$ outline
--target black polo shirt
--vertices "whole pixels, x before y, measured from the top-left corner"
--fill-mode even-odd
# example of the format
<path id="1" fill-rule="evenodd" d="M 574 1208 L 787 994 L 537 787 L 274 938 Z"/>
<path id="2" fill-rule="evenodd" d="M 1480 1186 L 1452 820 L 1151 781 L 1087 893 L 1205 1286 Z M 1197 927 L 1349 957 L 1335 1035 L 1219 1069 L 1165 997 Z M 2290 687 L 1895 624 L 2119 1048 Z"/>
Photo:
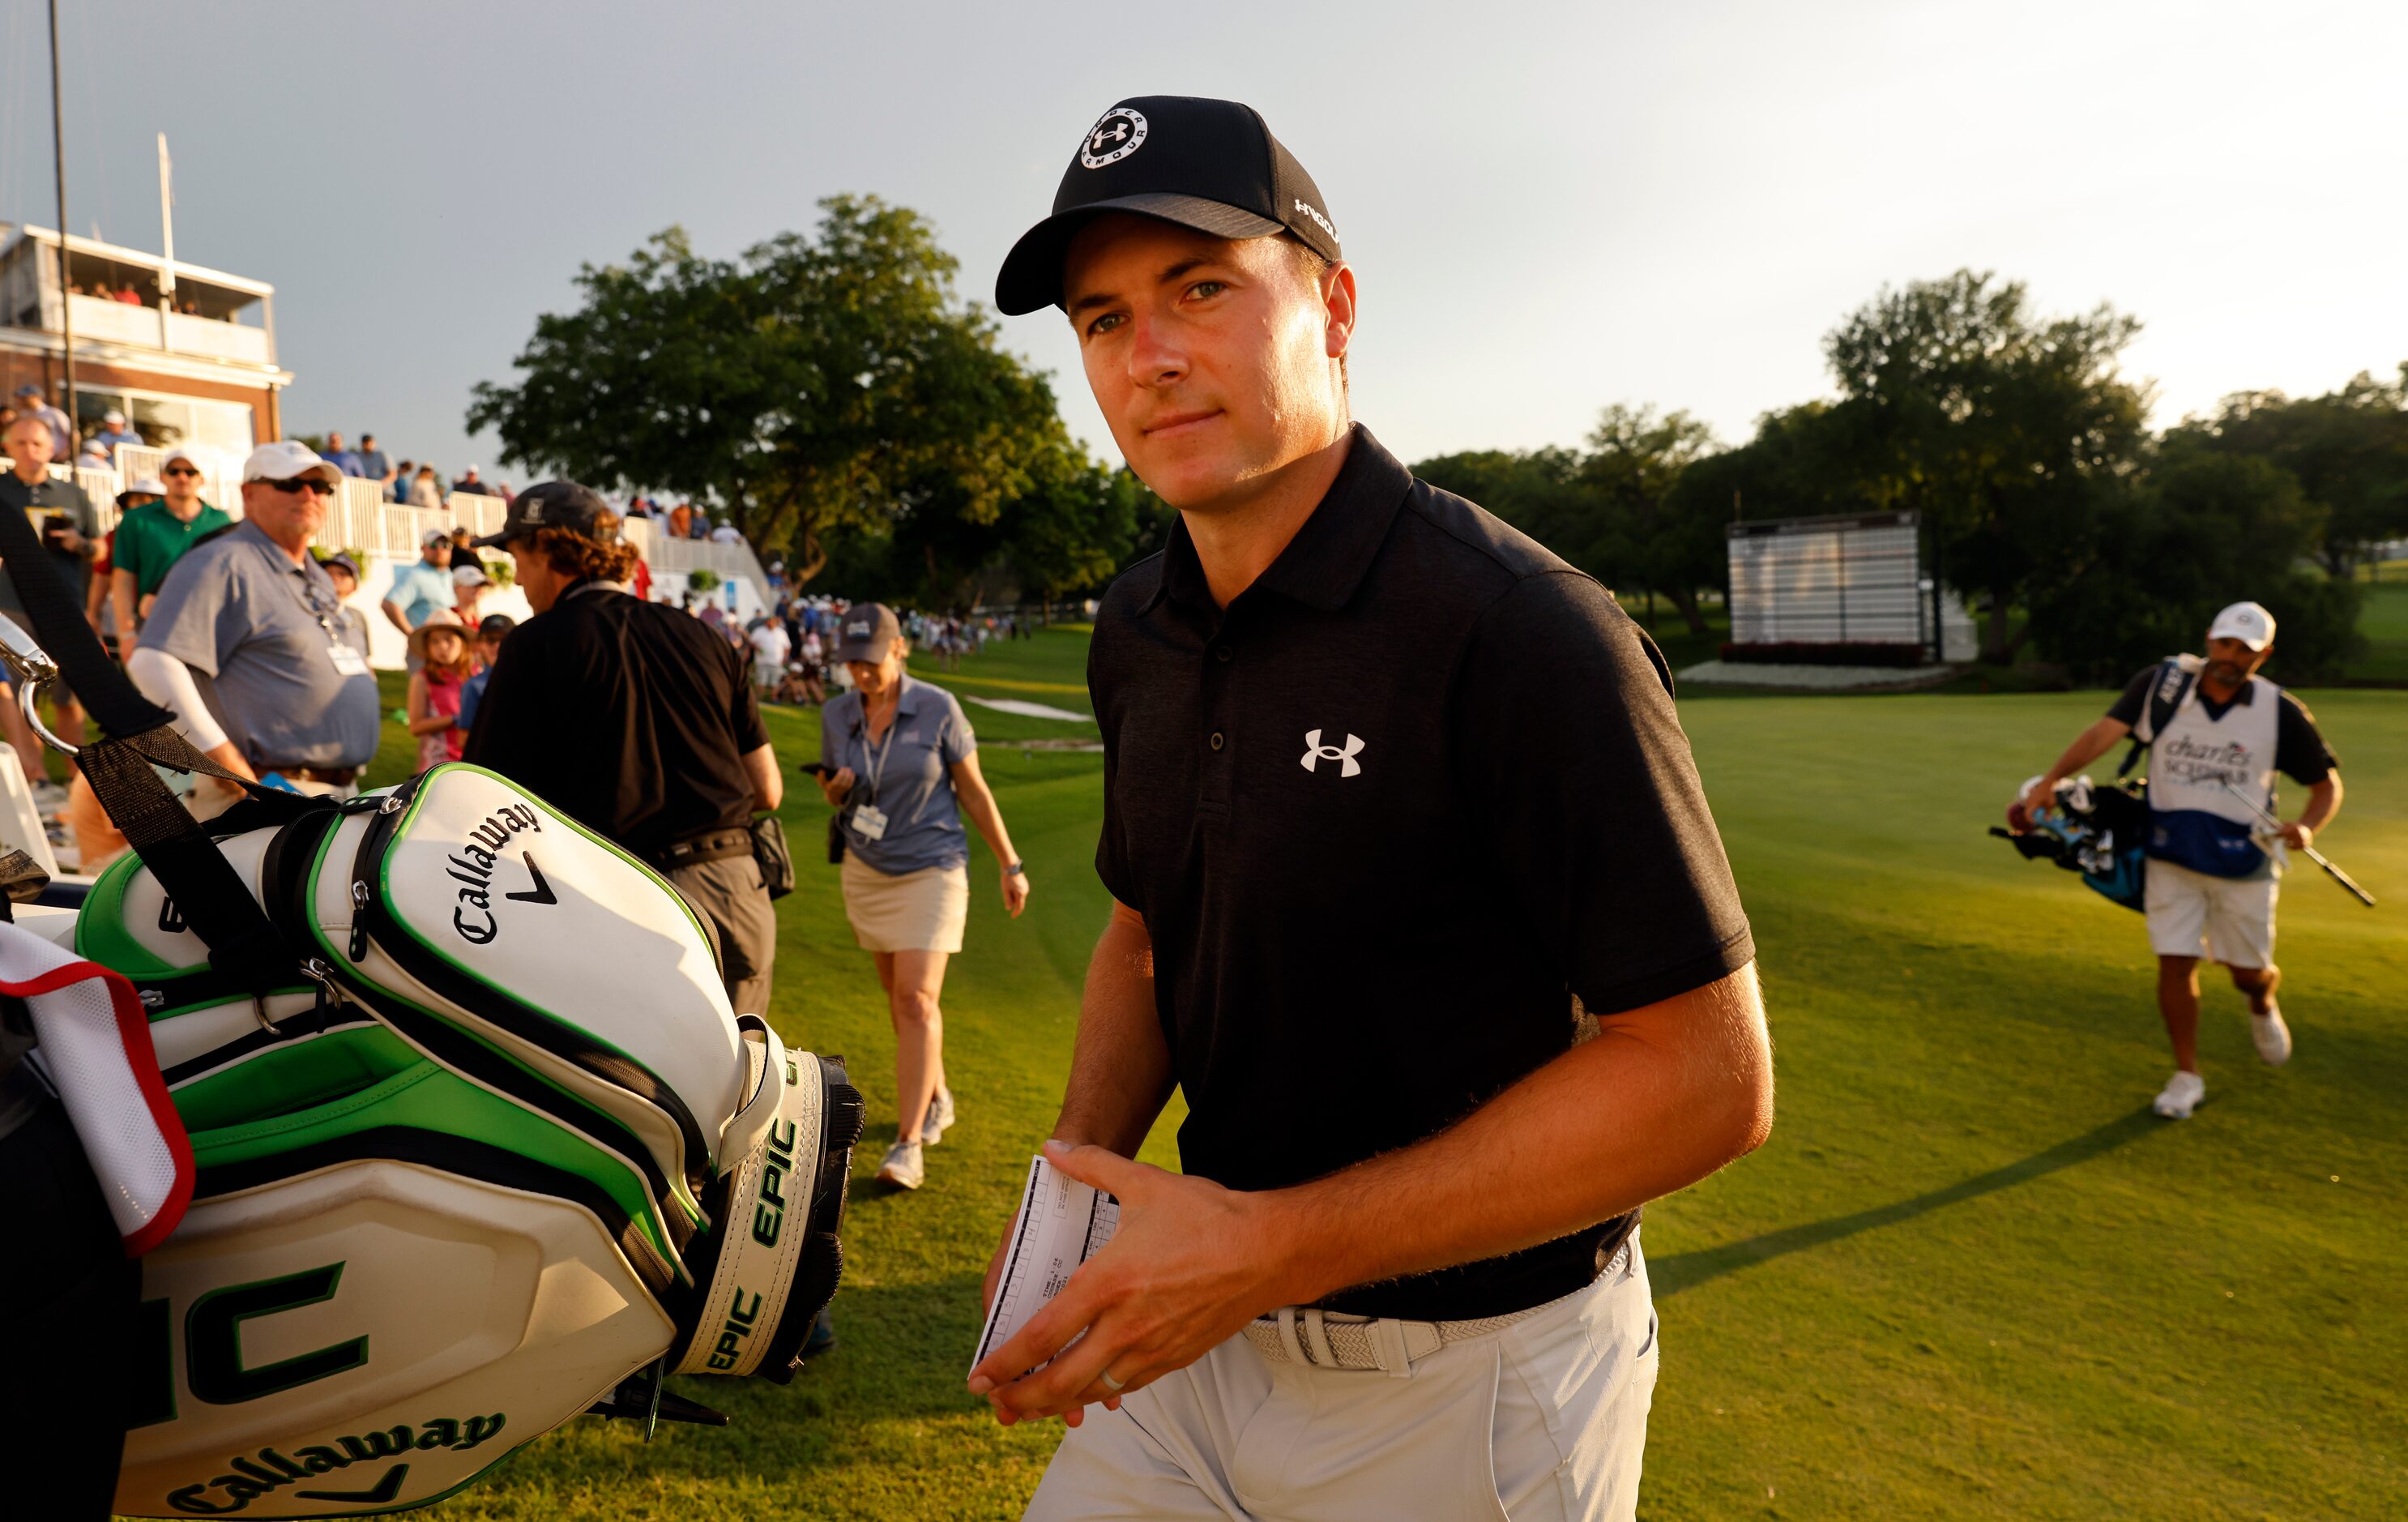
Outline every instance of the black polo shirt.
<path id="1" fill-rule="evenodd" d="M 680 609 L 641 601 L 610 583 L 585 582 L 507 636 L 481 700 L 463 759 L 491 768 L 639 855 L 698 834 L 749 826 L 754 796 L 740 757 L 769 741 L 740 657 L 728 642 Z"/>
<path id="2" fill-rule="evenodd" d="M 1106 811 L 1096 866 L 1112 896 L 1144 915 L 1154 941 L 1157 1010 L 1190 1113 L 1179 1134 L 1184 1170 L 1242 1190 L 1292 1185 L 1429 1136 L 1571 1046 L 1574 995 L 1598 1014 L 1634 1009 L 1713 983 L 1752 959 L 1750 932 L 1673 708 L 1662 657 L 1602 586 L 1476 506 L 1418 481 L 1360 427 L 1329 494 L 1275 563 L 1224 611 L 1215 606 L 1182 524 L 1165 551 L 1115 581 L 1098 613 L 1088 677 L 1105 745 Z M 1472 1318 L 1530 1307 L 1579 1288 L 1636 1221 L 1635 1213 L 1524 1252 L 1331 1297 L 1329 1309 L 1426 1319 Z"/>

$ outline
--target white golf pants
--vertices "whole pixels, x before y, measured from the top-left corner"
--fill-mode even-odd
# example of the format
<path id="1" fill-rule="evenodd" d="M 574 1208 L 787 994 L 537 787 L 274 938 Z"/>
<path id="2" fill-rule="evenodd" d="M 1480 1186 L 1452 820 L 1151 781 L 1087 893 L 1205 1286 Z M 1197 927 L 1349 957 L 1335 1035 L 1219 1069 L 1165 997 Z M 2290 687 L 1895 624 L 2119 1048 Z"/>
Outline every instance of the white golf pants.
<path id="1" fill-rule="evenodd" d="M 1643 1259 L 1634 1239 L 1627 1266 L 1497 1332 L 1450 1343 L 1413 1362 L 1408 1375 L 1310 1367 L 1267 1359 L 1241 1337 L 1229 1339 L 1197 1362 L 1126 1397 L 1118 1414 L 1095 1405 L 1061 1443 L 1025 1515 L 1039 1522 L 1096 1522 L 1111 1517 L 1256 1522 L 1382 1518 L 1623 1521 L 1634 1515 L 1650 1404 L 1658 1369 L 1656 1320 Z"/>

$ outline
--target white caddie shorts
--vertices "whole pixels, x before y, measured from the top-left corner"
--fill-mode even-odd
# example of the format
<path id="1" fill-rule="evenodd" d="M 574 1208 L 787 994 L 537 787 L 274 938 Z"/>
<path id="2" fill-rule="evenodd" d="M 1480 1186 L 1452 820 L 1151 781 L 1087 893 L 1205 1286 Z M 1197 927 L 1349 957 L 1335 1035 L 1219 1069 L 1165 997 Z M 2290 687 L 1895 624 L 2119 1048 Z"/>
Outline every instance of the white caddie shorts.
<path id="1" fill-rule="evenodd" d="M 2278 873 L 2247 879 L 2219 878 L 2155 858 L 2146 864 L 2144 909 L 2152 951 L 2160 956 L 2204 956 L 2233 969 L 2262 969 L 2272 964 L 2275 906 L 2279 888 Z"/>
<path id="2" fill-rule="evenodd" d="M 1634 1516 L 1648 1416 L 1659 1364 L 1656 1321 L 1643 1258 L 1635 1242 L 1626 1267 L 1498 1331 L 1443 1345 L 1398 1377 L 1381 1371 L 1307 1367 L 1266 1358 L 1240 1335 L 1189 1366 L 1128 1395 L 1118 1413 L 1090 1405 L 1081 1427 L 1068 1430 L 1025 1515 L 1042 1522 L 1087 1522 L 1139 1517 L 1189 1522 L 1361 1522 L 1365 1519 L 1627 1522 Z"/>

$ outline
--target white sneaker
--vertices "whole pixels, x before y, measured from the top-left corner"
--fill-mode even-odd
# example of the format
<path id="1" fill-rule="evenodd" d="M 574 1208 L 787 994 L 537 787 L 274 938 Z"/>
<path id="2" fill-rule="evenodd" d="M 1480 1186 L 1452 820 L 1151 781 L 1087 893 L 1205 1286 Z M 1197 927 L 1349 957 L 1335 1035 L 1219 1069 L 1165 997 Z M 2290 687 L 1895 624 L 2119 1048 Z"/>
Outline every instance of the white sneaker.
<path id="1" fill-rule="evenodd" d="M 2195 1108 L 2204 1098 L 2205 1085 L 2202 1078 L 2195 1073 L 2178 1070 L 2157 1097 L 2153 1105 L 2154 1113 L 2160 1117 L 2172 1119 L 2186 1119 L 2190 1117 Z"/>
<path id="2" fill-rule="evenodd" d="M 888 1150 L 876 1175 L 879 1181 L 902 1190 L 916 1190 L 924 1182 L 924 1168 L 921 1142 L 897 1140 Z"/>
<path id="3" fill-rule="evenodd" d="M 2253 1041 L 2261 1059 L 2269 1066 L 2280 1066 L 2286 1062 L 2292 1051 L 2291 1038 L 2277 1005 L 2262 1016 L 2252 1012 L 2251 1023 Z"/>
<path id="4" fill-rule="evenodd" d="M 920 1138 L 923 1146 L 934 1146 L 940 1142 L 943 1131 L 955 1124 L 956 1114 L 953 1100 L 949 1091 L 939 1089 L 936 1094 L 921 1124 Z"/>

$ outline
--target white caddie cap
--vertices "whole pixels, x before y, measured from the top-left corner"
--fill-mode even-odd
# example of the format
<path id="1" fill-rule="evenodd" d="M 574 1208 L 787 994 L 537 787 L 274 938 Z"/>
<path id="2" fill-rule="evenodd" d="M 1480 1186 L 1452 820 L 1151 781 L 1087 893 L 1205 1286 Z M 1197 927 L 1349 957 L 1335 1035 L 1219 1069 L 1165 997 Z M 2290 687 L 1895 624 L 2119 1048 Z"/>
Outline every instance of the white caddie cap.
<path id="1" fill-rule="evenodd" d="M 2265 608 L 2254 601 L 2243 601 L 2228 606 L 2216 615 L 2208 631 L 2208 639 L 2230 638 L 2239 640 L 2254 653 L 2262 653 L 2273 641 L 2276 621 Z"/>
<path id="2" fill-rule="evenodd" d="M 294 441 L 286 440 L 258 445 L 246 459 L 242 473 L 242 481 L 290 480 L 311 474 L 317 475 L 332 488 L 338 489 L 343 477 L 339 469 L 324 460 L 306 445 Z"/>

